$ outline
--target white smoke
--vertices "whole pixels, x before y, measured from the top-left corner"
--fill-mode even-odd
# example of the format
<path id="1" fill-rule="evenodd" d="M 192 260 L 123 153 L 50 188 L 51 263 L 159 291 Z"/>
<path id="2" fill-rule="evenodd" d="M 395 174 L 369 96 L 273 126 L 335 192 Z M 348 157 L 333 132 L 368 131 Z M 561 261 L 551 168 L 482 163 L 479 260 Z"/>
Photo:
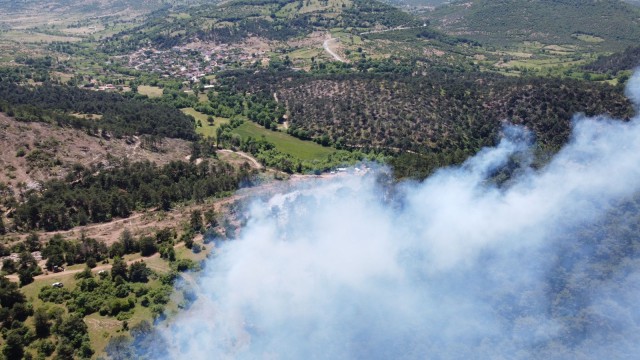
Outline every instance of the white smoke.
<path id="1" fill-rule="evenodd" d="M 290 191 L 267 200 L 257 200 L 248 210 L 250 219 L 238 240 L 229 241 L 209 263 L 197 286 L 198 300 L 163 332 L 170 359 L 323 359 L 602 358 L 634 358 L 638 354 L 640 314 L 640 264 L 637 260 L 640 242 L 626 233 L 637 234 L 638 210 L 631 205 L 631 218 L 611 215 L 640 191 L 640 118 L 625 122 L 602 117 L 588 118 L 577 116 L 571 141 L 543 170 L 523 169 L 508 185 L 497 186 L 486 179 L 516 156 L 526 160 L 528 144 L 526 130 L 511 127 L 498 147 L 483 150 L 460 167 L 443 169 L 422 183 L 406 183 L 391 187 L 378 183 L 376 173 L 305 183 Z M 636 104 L 640 104 L 640 73 L 631 78 L 627 93 Z"/>

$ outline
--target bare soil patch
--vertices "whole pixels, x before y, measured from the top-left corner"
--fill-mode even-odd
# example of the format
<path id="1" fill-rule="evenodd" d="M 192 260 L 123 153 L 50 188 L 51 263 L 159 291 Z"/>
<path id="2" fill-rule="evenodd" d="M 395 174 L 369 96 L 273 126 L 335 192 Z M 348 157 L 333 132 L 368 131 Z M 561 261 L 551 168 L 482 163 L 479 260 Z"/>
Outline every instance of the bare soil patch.
<path id="1" fill-rule="evenodd" d="M 38 183 L 52 178 L 60 178 L 67 174 L 70 168 L 77 163 L 87 166 L 101 164 L 108 167 L 116 160 L 127 159 L 132 162 L 147 160 L 161 165 L 176 160 L 180 160 L 190 153 L 189 143 L 183 140 L 165 139 L 158 145 L 158 151 L 152 151 L 144 147 L 139 137 L 132 137 L 125 139 L 106 139 L 89 135 L 84 131 L 60 127 L 44 123 L 23 123 L 0 113 L 0 182 L 7 184 L 16 190 L 20 187 L 38 186 Z"/>

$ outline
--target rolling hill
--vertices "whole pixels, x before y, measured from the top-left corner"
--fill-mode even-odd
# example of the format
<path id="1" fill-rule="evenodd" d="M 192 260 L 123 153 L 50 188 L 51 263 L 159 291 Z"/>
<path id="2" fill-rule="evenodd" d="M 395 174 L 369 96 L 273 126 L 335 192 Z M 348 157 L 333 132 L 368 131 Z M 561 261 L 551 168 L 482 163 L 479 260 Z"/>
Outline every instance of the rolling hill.
<path id="1" fill-rule="evenodd" d="M 622 50 L 627 46 L 635 44 L 640 37 L 640 9 L 618 0 L 501 0 L 496 1 L 476 0 L 474 1 L 459 1 L 440 8 L 428 16 L 441 28 L 448 33 L 472 38 L 486 44 L 500 45 L 526 41 L 535 41 L 547 44 L 566 44 L 614 50 Z"/>
<path id="2" fill-rule="evenodd" d="M 206 0 L 84 0 L 0 0 L 0 29 L 31 29 L 43 26 L 50 29 L 54 26 L 58 27 L 74 23 L 102 19 L 132 20 L 140 16 L 148 14 L 158 10 L 181 6 L 195 5 Z"/>
<path id="3" fill-rule="evenodd" d="M 144 0 L 140 1 L 130 0 L 50 0 L 46 1 L 32 0 L 0 0 L 0 6 L 5 14 L 19 13 L 44 12 L 66 12 L 94 14 L 103 16 L 111 12 L 117 12 L 127 10 L 156 10 L 161 7 L 175 5 L 183 5 L 196 3 L 196 0 Z"/>
<path id="4" fill-rule="evenodd" d="M 621 71 L 630 71 L 640 66 L 640 46 L 632 46 L 621 52 L 612 54 L 607 56 L 601 56 L 595 61 L 584 66 L 586 70 L 602 73 L 618 74 Z"/>
<path id="5" fill-rule="evenodd" d="M 270 41 L 284 41 L 307 36 L 316 31 L 335 31 L 341 29 L 349 29 L 358 32 L 370 30 L 380 30 L 402 26 L 416 26 L 421 22 L 409 14 L 389 5 L 370 0 L 311 0 L 307 1 L 293 0 L 239 0 L 218 4 L 209 4 L 188 8 L 181 12 L 162 12 L 140 26 L 114 35 L 104 45 L 104 49 L 112 53 L 131 51 L 145 45 L 166 48 L 195 41 L 206 41 L 218 43 L 239 43 L 252 36 L 257 36 Z"/>

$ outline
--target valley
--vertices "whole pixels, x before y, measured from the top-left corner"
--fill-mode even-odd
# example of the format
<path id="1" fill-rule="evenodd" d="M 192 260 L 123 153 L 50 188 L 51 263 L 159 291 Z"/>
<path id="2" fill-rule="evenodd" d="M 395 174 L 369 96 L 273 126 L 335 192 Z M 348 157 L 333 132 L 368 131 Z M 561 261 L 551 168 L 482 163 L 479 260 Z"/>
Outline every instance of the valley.
<path id="1" fill-rule="evenodd" d="M 397 344 L 450 358 L 451 343 L 464 343 L 458 354 L 509 357 L 513 353 L 474 347 L 483 341 L 498 350 L 513 342 L 521 353 L 541 357 L 586 349 L 579 336 L 595 343 L 629 335 L 612 330 L 597 337 L 585 329 L 619 316 L 580 302 L 581 294 L 628 281 L 617 260 L 635 270 L 636 188 L 622 180 L 632 177 L 635 158 L 620 149 L 632 149 L 638 106 L 633 72 L 640 64 L 640 9 L 635 1 L 513 0 L 495 1 L 365 0 L 86 0 L 0 1 L 0 333 L 0 359 L 171 359 L 181 347 L 197 360 L 215 353 L 227 356 L 301 358 L 323 347 L 336 358 L 399 357 Z M 447 309 L 464 298 L 479 302 L 469 307 L 498 322 L 495 337 L 464 327 L 455 313 L 447 316 L 474 338 L 429 329 L 407 319 L 401 323 L 371 314 L 397 314 L 379 274 L 406 296 Z M 548 249 L 531 246 L 532 262 L 549 273 L 549 280 L 531 268 L 515 273 L 525 290 L 496 275 L 515 267 L 495 245 L 529 232 Z M 350 332 L 324 325 L 326 318 L 347 329 L 352 313 L 339 318 L 333 305 L 340 287 L 368 327 Z M 574 167 L 610 172 L 621 195 L 573 175 Z M 471 286 L 461 294 L 441 284 L 458 281 L 457 275 L 498 290 L 487 295 Z M 394 332 L 369 333 L 381 324 L 394 324 L 434 340 L 426 343 Z M 545 318 L 526 298 L 549 305 L 549 322 L 561 327 L 564 335 L 543 331 Z M 311 324 L 349 339 L 347 350 L 310 331 Z M 510 339 L 537 329 L 547 335 L 537 348 Z M 407 290 L 395 277 L 400 273 L 417 289 L 443 294 L 440 300 Z M 448 273 L 447 261 L 458 266 L 459 253 L 468 254 L 469 272 Z M 195 335 L 206 354 L 183 338 L 190 324 L 208 331 Z M 289 347 L 275 347 L 289 331 L 308 335 Z M 441 321 L 406 302 L 416 317 L 436 325 Z M 316 297 L 328 317 L 316 316 L 306 298 Z M 233 324 L 224 335 L 211 328 L 218 318 Z M 282 318 L 280 327 L 257 315 L 266 310 Z M 574 149 L 585 134 L 598 150 Z M 509 243 L 505 250 L 523 263 L 522 250 Z M 567 217 L 569 212 L 593 214 L 593 226 L 581 217 Z M 534 220 L 508 221 L 501 210 Z M 379 310 L 362 305 L 382 294 Z M 556 193 L 558 213 L 539 204 L 550 203 Z M 208 315 L 210 323 L 200 323 L 193 311 Z M 247 308 L 237 307 L 229 293 L 246 302 Z M 620 150 L 604 140 L 619 136 Z M 220 335 L 215 342 L 202 337 L 208 332 Z M 561 194 L 584 194 L 585 202 Z M 520 214 L 527 205 L 542 211 Z M 547 235 L 534 227 L 559 229 Z M 263 339 L 264 354 L 252 346 Z M 496 272 L 480 278 L 485 267 Z M 371 295 L 360 286 L 370 283 Z M 590 257 L 592 246 L 601 257 Z M 253 289 L 237 287 L 243 281 Z"/>

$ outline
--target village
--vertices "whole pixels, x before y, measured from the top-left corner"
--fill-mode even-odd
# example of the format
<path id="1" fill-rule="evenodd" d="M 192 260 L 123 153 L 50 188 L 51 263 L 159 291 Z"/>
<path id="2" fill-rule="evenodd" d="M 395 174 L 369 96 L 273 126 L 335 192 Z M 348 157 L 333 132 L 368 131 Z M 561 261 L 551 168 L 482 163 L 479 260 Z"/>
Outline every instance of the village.
<path id="1" fill-rule="evenodd" d="M 218 44 L 198 42 L 165 50 L 145 47 L 129 55 L 128 66 L 137 70 L 159 74 L 164 77 L 178 78 L 195 82 L 208 75 L 214 74 L 227 68 L 251 65 L 258 61 L 262 61 L 266 51 L 251 52 L 251 49 L 225 44 Z"/>

